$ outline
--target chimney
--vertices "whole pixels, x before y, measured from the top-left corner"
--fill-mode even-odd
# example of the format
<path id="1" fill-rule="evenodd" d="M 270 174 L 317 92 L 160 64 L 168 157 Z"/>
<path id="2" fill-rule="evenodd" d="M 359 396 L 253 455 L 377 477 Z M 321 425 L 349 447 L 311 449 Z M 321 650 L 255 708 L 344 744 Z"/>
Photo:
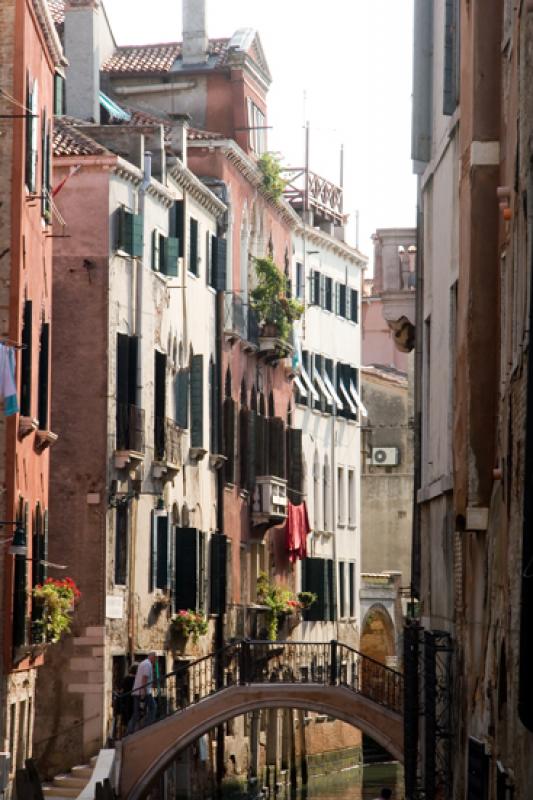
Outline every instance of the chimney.
<path id="1" fill-rule="evenodd" d="M 182 0 L 182 29 L 183 45 L 182 60 L 184 65 L 205 64 L 208 59 L 208 44 L 206 14 L 206 0 Z"/>

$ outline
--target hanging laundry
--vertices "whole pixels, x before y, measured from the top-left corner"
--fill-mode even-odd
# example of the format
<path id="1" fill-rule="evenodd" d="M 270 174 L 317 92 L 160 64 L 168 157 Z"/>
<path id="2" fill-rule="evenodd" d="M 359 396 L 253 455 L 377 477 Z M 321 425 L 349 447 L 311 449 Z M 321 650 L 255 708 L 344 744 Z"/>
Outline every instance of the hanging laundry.
<path id="1" fill-rule="evenodd" d="M 15 349 L 0 342 L 0 396 L 4 401 L 4 416 L 11 416 L 15 414 L 19 411 L 15 379 Z"/>
<path id="2" fill-rule="evenodd" d="M 286 528 L 286 545 L 289 555 L 289 560 L 293 563 L 298 559 L 302 560 L 306 558 L 307 554 L 307 537 L 311 529 L 310 528 L 306 504 L 305 501 L 298 505 L 294 505 L 289 502 L 288 506 Z"/>

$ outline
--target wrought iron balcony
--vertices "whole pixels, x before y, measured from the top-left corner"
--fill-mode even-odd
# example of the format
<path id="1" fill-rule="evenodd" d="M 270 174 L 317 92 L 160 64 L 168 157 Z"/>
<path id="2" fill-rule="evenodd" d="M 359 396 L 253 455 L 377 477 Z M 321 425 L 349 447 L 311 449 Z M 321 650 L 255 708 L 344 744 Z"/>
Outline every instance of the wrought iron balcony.
<path id="1" fill-rule="evenodd" d="M 256 314 L 248 302 L 244 300 L 243 293 L 237 292 L 229 291 L 225 293 L 224 316 L 224 330 L 227 337 L 234 340 L 239 339 L 252 345 L 257 347 L 259 334 L 259 327 Z"/>
<path id="2" fill-rule="evenodd" d="M 145 410 L 131 404 L 117 404 L 117 419 L 116 450 L 120 452 L 124 452 L 144 454 L 145 450 Z"/>

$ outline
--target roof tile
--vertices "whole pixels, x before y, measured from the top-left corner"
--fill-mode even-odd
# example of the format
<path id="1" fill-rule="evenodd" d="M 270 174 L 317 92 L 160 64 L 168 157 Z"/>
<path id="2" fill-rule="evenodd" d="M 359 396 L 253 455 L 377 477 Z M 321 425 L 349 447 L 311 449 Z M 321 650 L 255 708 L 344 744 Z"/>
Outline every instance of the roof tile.
<path id="1" fill-rule="evenodd" d="M 182 54 L 182 42 L 172 42 L 152 45 L 142 45 L 118 47 L 114 54 L 103 64 L 102 71 L 107 73 L 138 74 L 155 74 L 168 73 L 172 68 L 176 60 L 180 59 Z M 210 39 L 209 44 L 209 55 L 219 57 L 219 63 L 224 60 L 227 52 L 227 46 L 230 40 L 225 38 L 222 39 Z"/>
<path id="2" fill-rule="evenodd" d="M 67 117 L 54 119 L 53 152 L 56 157 L 102 155 L 108 153 L 108 150 L 82 131 L 79 126 L 83 127 L 83 123 Z"/>

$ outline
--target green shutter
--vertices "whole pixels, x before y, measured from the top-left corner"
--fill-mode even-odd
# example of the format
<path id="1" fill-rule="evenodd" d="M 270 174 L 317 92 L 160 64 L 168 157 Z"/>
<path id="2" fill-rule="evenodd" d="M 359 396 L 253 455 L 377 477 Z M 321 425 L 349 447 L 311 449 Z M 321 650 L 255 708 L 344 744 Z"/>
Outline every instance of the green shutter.
<path id="1" fill-rule="evenodd" d="M 313 605 L 304 612 L 304 619 L 308 621 L 324 621 L 327 619 L 326 614 L 326 596 L 325 589 L 326 563 L 324 559 L 316 558 L 307 558 L 302 561 L 302 590 L 311 592 L 317 595 L 317 600 Z"/>
<path id="2" fill-rule="evenodd" d="M 350 292 L 351 296 L 351 300 L 350 317 L 353 322 L 358 323 L 358 291 L 351 288 Z"/>
<path id="3" fill-rule="evenodd" d="M 133 216 L 131 212 L 127 211 L 124 207 L 119 207 L 117 214 L 117 249 L 129 254 L 132 255 L 133 227 Z"/>
<path id="4" fill-rule="evenodd" d="M 224 534 L 218 533 L 211 536 L 209 544 L 210 548 L 210 578 L 209 582 L 210 592 L 210 613 L 217 614 L 223 614 L 226 609 L 227 575 L 227 557 L 228 543 L 227 538 Z"/>
<path id="5" fill-rule="evenodd" d="M 199 559 L 198 530 L 193 528 L 175 528 L 176 537 L 175 546 L 175 572 L 174 601 L 176 610 L 187 609 L 198 610 Z"/>
<path id="6" fill-rule="evenodd" d="M 156 585 L 158 589 L 167 590 L 169 585 L 169 533 L 168 528 L 169 520 L 168 515 L 156 514 L 156 527 L 157 543 L 156 548 L 157 552 L 156 557 Z"/>
<path id="7" fill-rule="evenodd" d="M 149 588 L 149 592 L 153 592 L 157 585 L 157 569 L 158 559 L 157 546 L 158 542 L 157 529 L 157 521 L 158 517 L 153 510 L 151 513 L 151 540 L 150 557 Z"/>
<path id="8" fill-rule="evenodd" d="M 195 448 L 202 448 L 204 445 L 204 434 L 203 430 L 204 426 L 204 418 L 203 409 L 204 393 L 203 389 L 204 383 L 203 363 L 204 363 L 203 355 L 193 355 L 191 365 L 191 446 Z"/>
<path id="9" fill-rule="evenodd" d="M 212 260 L 211 277 L 211 285 L 218 291 L 224 291 L 226 288 L 226 274 L 227 252 L 227 241 L 219 237 L 212 236 L 212 245 L 211 256 Z"/>
<path id="10" fill-rule="evenodd" d="M 184 213 L 185 209 L 183 199 L 175 202 L 169 213 L 169 235 L 178 239 L 178 253 L 179 257 L 183 257 L 184 253 L 184 234 L 185 230 L 184 225 Z"/>
<path id="11" fill-rule="evenodd" d="M 188 418 L 189 396 L 189 369 L 182 369 L 177 373 L 175 381 L 175 390 L 176 394 L 175 401 L 175 420 L 179 427 L 184 428 L 188 428 L 189 423 Z"/>
<path id="12" fill-rule="evenodd" d="M 210 367 L 210 447 L 211 453 L 216 454 L 220 453 L 219 428 L 219 386 L 217 365 L 211 360 Z"/>
<path id="13" fill-rule="evenodd" d="M 338 567 L 339 565 L 339 596 L 340 618 L 346 618 L 346 606 L 345 583 L 345 562 L 340 561 Z"/>
<path id="14" fill-rule="evenodd" d="M 190 272 L 197 276 L 198 274 L 198 221 L 191 217 L 189 221 L 189 268 Z"/>
<path id="15" fill-rule="evenodd" d="M 59 74 L 55 72 L 54 81 L 54 113 L 57 117 L 63 115 L 64 111 L 64 78 Z"/>
<path id="16" fill-rule="evenodd" d="M 302 502 L 303 482 L 303 454 L 302 449 L 303 445 L 302 434 L 302 430 L 299 429 L 287 428 L 287 456 L 288 468 L 287 472 L 289 497 L 290 501 L 293 505 L 298 505 Z"/>
<path id="17" fill-rule="evenodd" d="M 155 271 L 159 270 L 158 253 L 158 237 L 159 235 L 156 229 L 153 229 L 151 236 L 151 268 Z"/>
<path id="18" fill-rule="evenodd" d="M 177 277 L 178 275 L 179 240 L 174 237 L 170 237 L 165 240 L 165 274 L 170 277 Z"/>
<path id="19" fill-rule="evenodd" d="M 132 233 L 130 254 L 134 257 L 142 258 L 143 254 L 143 215 L 139 214 L 131 214 L 131 221 Z"/>
<path id="20" fill-rule="evenodd" d="M 327 571 L 327 575 L 326 580 L 327 584 L 327 597 L 328 601 L 327 606 L 327 613 L 326 620 L 332 621 L 336 621 L 337 617 L 337 584 L 335 572 L 335 562 L 329 558 L 326 563 Z"/>

